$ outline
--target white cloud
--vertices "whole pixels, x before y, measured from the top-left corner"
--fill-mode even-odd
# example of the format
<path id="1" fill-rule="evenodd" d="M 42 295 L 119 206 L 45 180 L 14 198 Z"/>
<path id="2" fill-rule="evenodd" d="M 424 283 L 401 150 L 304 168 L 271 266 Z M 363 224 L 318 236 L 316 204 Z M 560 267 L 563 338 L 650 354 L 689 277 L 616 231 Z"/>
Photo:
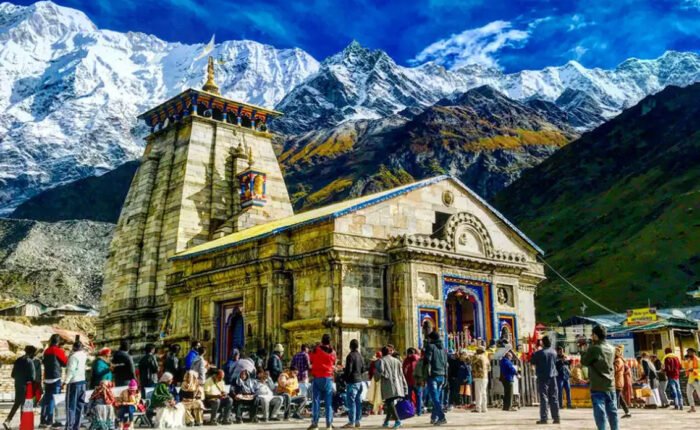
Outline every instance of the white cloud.
<path id="1" fill-rule="evenodd" d="M 700 9 L 700 0 L 683 0 L 682 4 L 682 8 L 689 9 Z"/>
<path id="2" fill-rule="evenodd" d="M 577 61 L 580 61 L 583 56 L 585 55 L 588 50 L 589 49 L 581 45 L 578 45 L 568 51 L 572 58 L 573 59 Z"/>
<path id="3" fill-rule="evenodd" d="M 530 34 L 526 31 L 515 29 L 509 21 L 494 21 L 479 28 L 470 29 L 458 34 L 454 34 L 449 37 L 435 42 L 423 49 L 411 62 L 417 64 L 432 61 L 450 68 L 458 68 L 470 64 L 479 64 L 494 67 L 499 66 L 496 56 L 499 51 L 505 47 L 516 47 L 523 46 Z"/>

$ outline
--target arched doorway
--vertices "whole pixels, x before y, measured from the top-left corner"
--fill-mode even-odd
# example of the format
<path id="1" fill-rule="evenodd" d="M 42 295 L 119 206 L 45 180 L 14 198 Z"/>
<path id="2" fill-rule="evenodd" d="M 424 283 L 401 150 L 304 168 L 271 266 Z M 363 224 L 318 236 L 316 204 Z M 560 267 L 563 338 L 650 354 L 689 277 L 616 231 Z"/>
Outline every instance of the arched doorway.
<path id="1" fill-rule="evenodd" d="M 219 365 L 225 363 L 231 355 L 233 349 L 237 349 L 242 352 L 245 346 L 245 321 L 239 301 L 234 303 L 225 303 L 221 305 L 219 325 L 220 329 L 217 354 L 219 361 Z"/>
<path id="2" fill-rule="evenodd" d="M 448 342 L 448 346 L 452 349 L 458 350 L 466 347 L 475 339 L 479 337 L 479 333 L 477 330 L 478 321 L 477 306 L 477 301 L 476 297 L 461 289 L 456 289 L 448 294 L 445 304 L 446 314 L 446 325 Z"/>

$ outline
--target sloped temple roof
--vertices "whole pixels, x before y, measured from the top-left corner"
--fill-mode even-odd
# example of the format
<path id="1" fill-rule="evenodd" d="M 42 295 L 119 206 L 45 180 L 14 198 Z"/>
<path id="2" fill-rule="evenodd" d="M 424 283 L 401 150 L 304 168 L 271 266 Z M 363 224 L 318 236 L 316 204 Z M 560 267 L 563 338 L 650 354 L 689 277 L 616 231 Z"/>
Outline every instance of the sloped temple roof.
<path id="1" fill-rule="evenodd" d="M 381 192 L 337 203 L 245 229 L 211 241 L 195 246 L 173 256 L 170 260 L 180 260 L 192 258 L 205 254 L 215 252 L 287 231 L 309 225 L 337 218 L 410 192 L 445 180 L 451 179 L 492 212 L 522 239 L 536 250 L 539 254 L 544 255 L 544 251 L 518 229 L 499 212 L 459 180 L 449 175 L 442 175 Z"/>

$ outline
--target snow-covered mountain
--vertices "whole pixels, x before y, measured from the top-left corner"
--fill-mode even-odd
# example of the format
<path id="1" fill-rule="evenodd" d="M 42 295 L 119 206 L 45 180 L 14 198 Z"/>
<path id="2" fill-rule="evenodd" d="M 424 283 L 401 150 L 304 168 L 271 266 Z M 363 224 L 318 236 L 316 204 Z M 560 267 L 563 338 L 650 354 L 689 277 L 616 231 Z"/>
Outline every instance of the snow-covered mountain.
<path id="1" fill-rule="evenodd" d="M 0 4 L 0 213 L 6 212 L 27 198 L 47 188 L 89 175 L 106 171 L 140 155 L 145 127 L 137 125 L 136 115 L 188 87 L 201 87 L 207 58 L 195 60 L 204 46 L 166 42 L 144 33 L 122 33 L 98 29 L 82 12 L 47 2 L 39 2 L 27 7 L 4 3 Z M 279 49 L 248 40 L 224 42 L 216 45 L 213 55 L 224 63 L 217 65 L 217 81 L 224 96 L 271 107 L 295 86 L 318 69 L 318 62 L 301 49 Z"/>
<path id="2" fill-rule="evenodd" d="M 195 60 L 204 46 L 166 42 L 144 33 L 122 33 L 98 29 L 82 12 L 42 1 L 27 7 L 0 3 L 0 214 L 6 214 L 26 199 L 50 187 L 109 170 L 140 155 L 145 127 L 136 123 L 137 114 L 188 87 L 199 87 L 203 82 L 206 58 Z M 286 114 L 272 126 L 278 131 L 294 135 L 321 131 L 345 122 L 382 118 L 395 114 L 408 118 L 444 99 L 456 99 L 467 90 L 487 84 L 515 100 L 523 101 L 558 127 L 573 126 L 580 132 L 594 127 L 645 97 L 670 85 L 684 86 L 700 80 L 700 54 L 670 51 L 654 60 L 628 59 L 613 70 L 588 69 L 573 60 L 563 66 L 509 73 L 473 64 L 453 71 L 432 63 L 406 68 L 395 63 L 384 51 L 366 49 L 355 42 L 321 64 L 301 49 L 278 49 L 252 41 L 228 41 L 217 45 L 213 54 L 224 62 L 217 66 L 217 82 L 225 96 L 279 109 Z"/>
<path id="3" fill-rule="evenodd" d="M 453 71 L 430 62 L 413 68 L 398 65 L 384 52 L 365 48 L 354 42 L 341 52 L 325 60 L 317 73 L 295 88 L 276 107 L 287 114 L 278 121 L 280 129 L 293 133 L 300 133 L 350 120 L 376 118 L 399 112 L 407 107 L 418 106 L 427 107 L 445 97 L 465 92 L 472 88 L 488 85 L 516 100 L 538 99 L 556 103 L 565 111 L 570 107 L 574 125 L 581 130 L 590 129 L 636 103 L 644 97 L 657 92 L 670 85 L 685 86 L 700 80 L 700 54 L 670 51 L 653 60 L 629 59 L 610 71 L 598 68 L 588 69 L 573 60 L 560 67 L 548 67 L 541 70 L 527 70 L 508 74 L 496 69 L 473 64 Z"/>

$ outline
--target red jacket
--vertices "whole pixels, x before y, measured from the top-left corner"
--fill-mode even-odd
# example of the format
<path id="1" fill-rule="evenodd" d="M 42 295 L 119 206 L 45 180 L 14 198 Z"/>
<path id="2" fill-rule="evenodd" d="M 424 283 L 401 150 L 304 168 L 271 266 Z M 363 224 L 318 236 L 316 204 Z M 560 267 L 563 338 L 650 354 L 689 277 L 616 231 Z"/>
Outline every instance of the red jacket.
<path id="1" fill-rule="evenodd" d="M 317 345 L 309 354 L 311 365 L 311 373 L 314 378 L 331 378 L 334 376 L 334 372 L 336 361 L 336 355 L 334 350 L 329 346 Z"/>
<path id="2" fill-rule="evenodd" d="M 56 345 L 51 345 L 44 352 L 42 361 L 44 366 L 44 378 L 49 380 L 54 379 L 60 379 L 62 375 L 62 367 L 66 367 L 67 363 L 67 358 L 63 349 Z"/>
<path id="3" fill-rule="evenodd" d="M 673 354 L 667 354 L 664 359 L 664 368 L 666 375 L 668 379 L 672 379 L 679 380 L 680 376 L 681 363 L 679 358 Z"/>
<path id="4" fill-rule="evenodd" d="M 405 378 L 409 387 L 412 387 L 416 385 L 414 376 L 414 372 L 417 364 L 421 357 L 417 354 L 408 355 L 404 360 L 402 367 Z"/>

